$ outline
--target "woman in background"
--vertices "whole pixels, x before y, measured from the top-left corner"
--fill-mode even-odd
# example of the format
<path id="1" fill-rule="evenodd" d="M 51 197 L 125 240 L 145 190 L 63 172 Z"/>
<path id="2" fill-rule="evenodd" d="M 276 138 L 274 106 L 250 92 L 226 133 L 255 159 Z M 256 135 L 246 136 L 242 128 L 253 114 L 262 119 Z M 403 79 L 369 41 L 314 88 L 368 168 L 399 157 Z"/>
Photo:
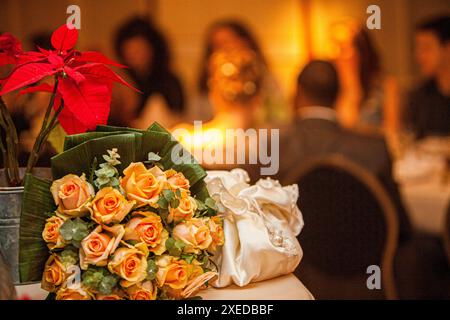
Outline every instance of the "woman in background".
<path id="1" fill-rule="evenodd" d="M 277 82 L 269 70 L 267 63 L 261 50 L 256 40 L 247 27 L 240 22 L 232 20 L 222 20 L 211 25 L 207 33 L 204 52 L 198 80 L 199 97 L 191 109 L 193 113 L 192 118 L 196 120 L 210 120 L 213 116 L 213 112 L 212 102 L 208 99 L 210 90 L 208 80 L 211 75 L 209 74 L 210 68 L 208 67 L 212 55 L 217 51 L 249 50 L 254 53 L 258 61 L 262 63 L 263 73 L 263 78 L 260 90 L 260 96 L 262 103 L 262 107 L 256 117 L 256 121 L 260 124 L 270 123 L 272 124 L 282 122 L 288 118 L 288 108 Z"/>
<path id="2" fill-rule="evenodd" d="M 375 128 L 382 129 L 390 133 L 394 133 L 398 131 L 400 127 L 400 95 L 398 85 L 396 79 L 385 74 L 383 70 L 379 55 L 368 33 L 362 26 L 349 32 L 350 36 L 347 40 L 340 43 L 340 53 L 335 62 L 339 75 L 342 86 L 342 91 L 338 101 L 337 109 L 341 120 L 345 126 L 351 127 L 355 127 Z"/>
<path id="3" fill-rule="evenodd" d="M 128 21 L 120 27 L 116 35 L 115 46 L 116 53 L 122 63 L 130 68 L 126 70 L 128 77 L 142 93 L 136 94 L 121 90 L 117 85 L 111 112 L 110 123 L 116 125 L 129 126 L 144 129 L 148 127 L 154 120 L 165 126 L 172 126 L 177 122 L 184 110 L 185 105 L 183 89 L 178 77 L 170 70 L 170 56 L 168 46 L 162 34 L 146 19 L 136 17 Z"/>
<path id="4" fill-rule="evenodd" d="M 221 161 L 212 163 L 204 158 L 199 160 L 204 167 L 215 170 L 227 170 L 237 167 L 245 168 L 252 178 L 256 178 L 257 165 L 247 165 L 240 163 L 235 163 L 234 154 L 239 151 L 247 160 L 252 149 L 248 144 L 244 146 L 233 143 L 227 144 L 230 138 L 235 141 L 228 129 L 240 129 L 244 130 L 257 127 L 255 114 L 261 109 L 261 86 L 263 82 L 263 63 L 254 51 L 245 48 L 237 49 L 230 50 L 219 50 L 214 52 L 209 59 L 207 64 L 208 72 L 208 98 L 214 110 L 214 117 L 209 121 L 202 124 L 201 131 L 196 131 L 192 124 L 181 124 L 172 129 L 172 133 L 193 155 L 199 151 L 205 154 L 215 154 L 219 151 Z M 225 158 L 229 155 L 232 163 L 225 162 Z"/>

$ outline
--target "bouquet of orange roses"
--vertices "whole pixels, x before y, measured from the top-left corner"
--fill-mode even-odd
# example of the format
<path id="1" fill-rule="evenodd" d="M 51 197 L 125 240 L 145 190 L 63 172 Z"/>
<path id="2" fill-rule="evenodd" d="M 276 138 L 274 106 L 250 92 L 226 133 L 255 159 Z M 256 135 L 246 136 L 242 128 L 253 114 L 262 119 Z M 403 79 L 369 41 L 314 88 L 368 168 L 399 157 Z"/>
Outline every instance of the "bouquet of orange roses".
<path id="1" fill-rule="evenodd" d="M 173 141 L 168 133 L 155 124 L 148 131 L 141 131 L 121 128 L 101 127 L 95 132 L 66 137 L 65 152 L 52 159 L 53 182 L 42 180 L 32 176 L 26 178 L 21 230 L 20 271 L 22 282 L 33 281 L 39 271 L 42 275 L 41 286 L 57 299 L 129 299 L 133 300 L 184 299 L 190 298 L 217 275 L 217 269 L 209 258 L 224 242 L 221 217 L 217 216 L 215 202 L 208 195 L 203 182 L 204 172 L 197 163 L 174 164 L 168 155 L 177 143 Z M 29 236 L 36 233 L 36 223 L 41 226 L 42 241 L 31 240 Z M 44 264 L 36 264 L 37 260 L 43 261 L 40 253 L 44 247 L 48 253 Z M 147 160 L 132 161 L 147 153 Z M 80 164 L 91 160 L 89 167 Z M 121 145 L 116 148 L 107 148 L 114 144 Z M 134 152 L 129 152 L 134 140 Z M 46 205 L 47 209 L 45 215 L 41 212 Z M 31 218 L 35 222 L 31 228 Z"/>

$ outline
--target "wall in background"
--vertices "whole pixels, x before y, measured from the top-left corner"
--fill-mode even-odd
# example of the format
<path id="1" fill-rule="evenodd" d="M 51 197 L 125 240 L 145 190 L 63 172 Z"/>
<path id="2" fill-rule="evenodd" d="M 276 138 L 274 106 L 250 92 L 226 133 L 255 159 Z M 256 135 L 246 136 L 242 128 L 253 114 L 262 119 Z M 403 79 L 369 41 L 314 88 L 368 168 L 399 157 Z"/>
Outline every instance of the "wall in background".
<path id="1" fill-rule="evenodd" d="M 90 49 L 97 49 L 111 56 L 114 54 L 112 44 L 114 33 L 118 26 L 126 19 L 130 16 L 136 14 L 150 14 L 154 12 L 156 0 L 44 0 L 2 0 L 0 15 L 0 31 L 7 31 L 12 33 L 22 40 L 26 44 L 29 40 L 29 36 L 37 32 L 50 32 L 65 22 L 67 17 L 66 10 L 68 6 L 74 4 L 79 6 L 81 10 L 81 26 L 82 30 L 79 35 L 78 47 L 83 50 Z"/>

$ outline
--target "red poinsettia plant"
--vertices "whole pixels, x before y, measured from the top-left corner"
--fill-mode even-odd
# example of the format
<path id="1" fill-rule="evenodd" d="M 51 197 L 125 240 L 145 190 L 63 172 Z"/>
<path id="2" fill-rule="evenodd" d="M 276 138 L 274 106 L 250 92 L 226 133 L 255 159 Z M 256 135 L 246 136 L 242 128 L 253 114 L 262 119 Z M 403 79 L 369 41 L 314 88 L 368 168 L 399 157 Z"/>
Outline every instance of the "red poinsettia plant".
<path id="1" fill-rule="evenodd" d="M 93 129 L 100 124 L 106 124 L 109 115 L 113 81 L 117 82 L 136 90 L 108 67 L 113 66 L 121 68 L 126 67 L 111 60 L 99 52 L 81 52 L 74 49 L 78 39 L 78 29 L 63 25 L 52 34 L 51 41 L 54 50 L 45 50 L 39 47 L 37 51 L 23 51 L 21 44 L 17 39 L 7 33 L 0 35 L 0 66 L 13 65 L 12 72 L 4 79 L 0 79 L 0 126 L 6 136 L 0 138 L 0 147 L 7 179 L 10 186 L 16 186 L 22 183 L 19 173 L 18 154 L 18 139 L 17 132 L 8 109 L 1 96 L 16 90 L 22 89 L 21 93 L 29 93 L 39 91 L 51 92 L 51 96 L 40 131 L 36 139 L 28 161 L 25 173 L 30 173 L 36 164 L 40 152 L 50 133 L 59 123 L 66 133 L 70 134 L 81 133 Z M 52 78 L 52 84 L 41 81 L 45 78 Z"/>

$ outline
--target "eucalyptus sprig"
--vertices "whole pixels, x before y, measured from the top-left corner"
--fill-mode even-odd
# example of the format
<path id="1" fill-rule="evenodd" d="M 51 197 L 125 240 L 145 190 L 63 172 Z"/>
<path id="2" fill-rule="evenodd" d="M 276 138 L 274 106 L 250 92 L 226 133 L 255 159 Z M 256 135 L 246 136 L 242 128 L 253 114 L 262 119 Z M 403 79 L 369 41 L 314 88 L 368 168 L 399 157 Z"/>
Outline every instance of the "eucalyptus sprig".
<path id="1" fill-rule="evenodd" d="M 194 216 L 197 217 L 213 216 L 217 214 L 218 208 L 216 202 L 211 197 L 205 199 L 205 201 L 202 201 L 198 199 L 195 199 L 197 204 L 197 208 L 196 212 Z"/>
<path id="2" fill-rule="evenodd" d="M 149 158 L 145 161 L 142 162 L 148 165 L 155 166 L 156 166 L 160 168 L 162 170 L 164 170 L 164 167 L 160 162 L 162 158 L 158 154 L 153 152 L 149 152 L 147 157 Z"/>
<path id="3" fill-rule="evenodd" d="M 89 235 L 90 231 L 90 224 L 86 222 L 79 218 L 74 219 L 67 219 L 64 223 L 60 228 L 60 233 L 63 238 L 67 243 L 71 243 L 75 247 L 79 248 L 82 240 Z"/>
<path id="4" fill-rule="evenodd" d="M 118 278 L 114 275 L 107 271 L 107 269 L 103 268 L 89 267 L 88 270 L 83 273 L 82 278 L 82 283 L 87 287 L 102 294 L 106 295 L 111 294 L 113 290 L 116 286 L 118 282 Z"/>
<path id="5" fill-rule="evenodd" d="M 180 240 L 175 240 L 174 238 L 170 237 L 166 240 L 165 245 L 167 250 L 169 254 L 169 255 L 173 256 L 177 256 L 177 257 L 181 255 L 185 246 L 186 246 L 184 242 Z"/>
<path id="6" fill-rule="evenodd" d="M 117 148 L 113 148 L 112 150 L 107 150 L 108 155 L 103 155 L 103 158 L 106 162 L 100 164 L 100 169 L 95 170 L 95 176 L 97 177 L 94 181 L 95 186 L 99 189 L 106 187 L 110 187 L 117 188 L 119 187 L 119 172 L 116 166 L 122 163 L 117 159 L 120 159 L 120 155 L 117 152 Z"/>
<path id="7" fill-rule="evenodd" d="M 77 264 L 79 260 L 79 257 L 78 250 L 74 247 L 69 246 L 65 248 L 64 249 L 61 253 L 61 259 L 64 265 L 73 265 Z"/>
<path id="8" fill-rule="evenodd" d="M 147 275 L 146 279 L 151 281 L 156 279 L 156 274 L 158 271 L 158 267 L 154 259 L 151 259 L 147 260 Z"/>

